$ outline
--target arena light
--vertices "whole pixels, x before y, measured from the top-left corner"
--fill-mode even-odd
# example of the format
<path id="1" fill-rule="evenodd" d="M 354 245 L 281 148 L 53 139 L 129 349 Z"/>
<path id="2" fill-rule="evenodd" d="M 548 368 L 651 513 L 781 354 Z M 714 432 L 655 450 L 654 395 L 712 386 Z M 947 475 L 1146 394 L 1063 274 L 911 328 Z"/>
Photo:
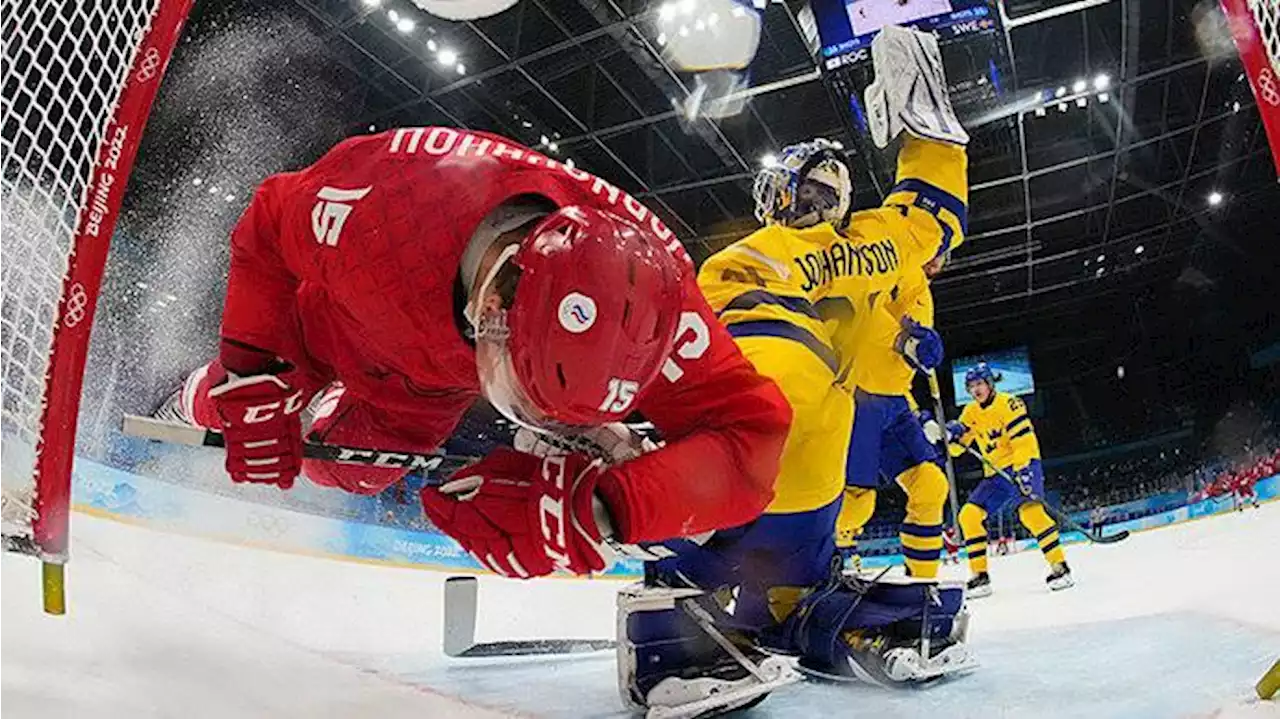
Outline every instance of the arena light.
<path id="1" fill-rule="evenodd" d="M 427 50 L 434 53 L 438 50 L 438 46 L 435 40 L 429 39 L 426 44 Z"/>
<path id="2" fill-rule="evenodd" d="M 1144 245 L 1139 245 L 1135 247 L 1134 252 L 1135 255 L 1141 255 L 1145 250 Z"/>
<path id="3" fill-rule="evenodd" d="M 678 5 L 680 13 L 683 15 L 692 15 L 697 6 L 697 0 L 680 0 Z"/>
<path id="4" fill-rule="evenodd" d="M 1087 106 L 1088 101 L 1087 97 L 1082 96 L 1077 98 L 1075 102 L 1076 106 L 1082 108 Z"/>
<path id="5" fill-rule="evenodd" d="M 1042 106 L 1040 106 L 1035 108 L 1034 112 L 1037 117 L 1045 117 L 1047 113 L 1045 108 Z"/>
<path id="6" fill-rule="evenodd" d="M 1066 86 L 1059 86 L 1054 93 L 1054 98 L 1060 98 L 1065 96 L 1067 91 Z"/>
<path id="7" fill-rule="evenodd" d="M 676 3 L 668 2 L 660 6 L 659 11 L 659 19 L 663 22 L 667 22 L 673 19 L 677 11 Z"/>
<path id="8" fill-rule="evenodd" d="M 1097 98 L 1100 103 L 1108 103 L 1110 98 L 1108 93 L 1104 92 L 1099 94 L 1098 94 Z"/>
<path id="9" fill-rule="evenodd" d="M 777 156 L 772 153 L 767 153 L 761 156 L 760 161 L 761 166 L 768 168 L 775 167 L 778 163 Z"/>
<path id="10" fill-rule="evenodd" d="M 658 46 L 665 46 L 667 39 L 667 35 L 664 33 L 659 33 L 656 39 Z"/>
<path id="11" fill-rule="evenodd" d="M 465 75 L 466 71 L 465 65 L 459 62 L 455 67 L 456 72 L 460 75 Z"/>
<path id="12" fill-rule="evenodd" d="M 415 25 L 414 21 L 408 18 L 403 17 L 395 22 L 396 29 L 403 34 L 409 34 L 415 29 Z"/>
<path id="13" fill-rule="evenodd" d="M 457 53 L 450 49 L 445 48 L 440 50 L 437 56 L 438 61 L 445 66 L 455 65 L 458 59 Z"/>
<path id="14" fill-rule="evenodd" d="M 1100 254 L 1097 258 L 1097 262 L 1102 263 L 1100 262 L 1104 262 L 1106 258 L 1105 254 Z"/>
<path id="15" fill-rule="evenodd" d="M 550 140 L 546 134 L 540 136 L 540 144 L 545 146 L 549 144 Z"/>
<path id="16" fill-rule="evenodd" d="M 382 0 L 362 0 L 362 4 L 366 7 L 371 8 L 376 8 L 380 6 Z"/>
<path id="17" fill-rule="evenodd" d="M 400 14 L 395 10 L 393 9 L 388 11 L 388 17 L 390 21 L 394 24 L 398 23 L 400 19 Z"/>
<path id="18" fill-rule="evenodd" d="M 1060 102 L 1057 106 L 1058 110 L 1063 113 L 1067 112 L 1069 106 L 1064 102 Z"/>
<path id="19" fill-rule="evenodd" d="M 1084 92 L 1087 88 L 1087 82 L 1083 79 L 1078 79 L 1073 83 L 1072 88 L 1072 93 L 1079 93 Z"/>
<path id="20" fill-rule="evenodd" d="M 1219 191 L 1213 191 L 1208 195 L 1207 199 L 1209 206 L 1218 206 L 1224 201 L 1224 196 Z"/>
<path id="21" fill-rule="evenodd" d="M 1232 107 L 1233 113 L 1237 113 L 1241 110 L 1241 105 L 1238 101 L 1232 102 Z"/>
<path id="22" fill-rule="evenodd" d="M 1093 81 L 1093 87 L 1095 91 L 1100 91 L 1108 89 L 1110 85 L 1110 76 L 1104 73 L 1096 76 Z"/>

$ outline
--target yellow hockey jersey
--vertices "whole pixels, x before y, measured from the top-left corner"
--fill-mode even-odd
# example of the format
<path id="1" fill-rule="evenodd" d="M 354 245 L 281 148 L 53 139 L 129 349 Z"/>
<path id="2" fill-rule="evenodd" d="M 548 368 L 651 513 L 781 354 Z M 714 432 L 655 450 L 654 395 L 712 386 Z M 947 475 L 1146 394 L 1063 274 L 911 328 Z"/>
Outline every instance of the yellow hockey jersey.
<path id="1" fill-rule="evenodd" d="M 912 381 L 916 370 L 894 347 L 894 343 L 902 328 L 902 319 L 908 317 L 922 325 L 932 327 L 934 322 L 934 308 L 928 281 L 923 272 L 917 268 L 906 268 L 897 285 L 891 290 L 889 301 L 880 309 L 869 316 L 856 345 L 852 377 L 854 386 L 870 393 L 891 396 L 906 395 L 909 400 Z"/>
<path id="2" fill-rule="evenodd" d="M 768 225 L 710 257 L 701 268 L 697 283 L 732 334 L 743 336 L 763 334 L 796 340 L 822 359 L 840 383 L 851 389 L 854 364 L 866 326 L 907 290 L 898 286 L 924 280 L 921 267 L 940 252 L 960 246 L 967 223 L 967 158 L 964 147 L 906 136 L 899 152 L 896 184 L 881 207 L 854 213 L 843 236 L 826 222 L 804 230 Z M 894 323 L 888 314 L 873 322 L 881 333 Z"/>
<path id="3" fill-rule="evenodd" d="M 1038 440 L 1028 416 L 1025 404 L 1019 397 L 996 391 L 985 407 L 977 402 L 966 405 L 960 414 L 959 421 L 967 429 L 958 441 L 964 445 L 974 444 L 996 467 L 1003 469 L 1022 469 L 1032 460 L 1041 458 Z M 994 473 L 989 469 L 984 472 L 989 475 Z"/>

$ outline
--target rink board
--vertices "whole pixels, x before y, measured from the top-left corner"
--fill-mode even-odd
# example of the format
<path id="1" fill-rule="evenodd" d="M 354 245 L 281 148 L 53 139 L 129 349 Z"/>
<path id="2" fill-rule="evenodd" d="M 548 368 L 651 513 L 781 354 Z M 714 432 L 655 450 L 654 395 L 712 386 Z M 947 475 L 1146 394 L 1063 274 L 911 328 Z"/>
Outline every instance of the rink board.
<path id="1" fill-rule="evenodd" d="M 166 530 L 281 551 L 440 570 L 481 573 L 485 572 L 453 539 L 435 532 L 417 531 L 317 515 L 190 488 L 113 468 L 81 457 L 74 467 L 73 504 L 80 511 Z M 1108 531 L 1138 531 L 1178 523 L 1230 510 L 1231 500 L 1207 500 L 1149 516 L 1108 525 Z M 601 576 L 612 578 L 634 578 L 642 573 L 639 561 L 624 559 Z M 1280 497 L 1280 476 L 1273 476 L 1256 484 L 1260 502 Z M 872 568 L 901 563 L 901 555 L 865 557 L 864 566 Z M 1078 532 L 1063 532 L 1066 543 L 1084 541 Z M 1017 542 L 1018 551 L 1034 547 L 1034 539 Z"/>

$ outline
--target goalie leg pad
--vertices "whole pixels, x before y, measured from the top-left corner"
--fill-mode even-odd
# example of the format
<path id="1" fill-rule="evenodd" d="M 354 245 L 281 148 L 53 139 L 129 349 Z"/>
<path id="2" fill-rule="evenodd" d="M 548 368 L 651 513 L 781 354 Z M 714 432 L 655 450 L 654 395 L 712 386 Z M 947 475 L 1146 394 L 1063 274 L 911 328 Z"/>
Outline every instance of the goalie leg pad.
<path id="1" fill-rule="evenodd" d="M 788 644 L 801 655 L 800 667 L 813 674 L 836 679 L 858 679 L 881 685 L 916 684 L 977 667 L 966 645 L 968 616 L 964 604 L 964 587 L 961 583 L 924 580 L 893 580 L 866 582 L 846 577 L 839 582 L 810 594 L 782 627 Z"/>
<path id="2" fill-rule="evenodd" d="M 759 703 L 772 691 L 802 679 L 786 658 L 765 655 L 748 643 L 721 629 L 724 615 L 714 598 L 696 589 L 668 589 L 635 584 L 622 591 L 618 597 L 618 632 L 617 659 L 619 687 L 624 703 L 634 709 L 646 711 L 648 719 L 683 719 L 712 716 Z"/>
<path id="3" fill-rule="evenodd" d="M 835 524 L 842 502 L 838 498 L 828 504 L 812 510 L 789 513 L 766 513 L 747 525 L 716 532 L 702 543 L 680 540 L 664 542 L 668 556 L 645 565 L 650 585 L 696 587 L 707 592 L 736 590 L 736 601 L 730 612 L 732 625 L 750 631 L 771 626 L 788 614 L 791 607 L 772 598 L 773 590 L 782 587 L 811 587 L 825 583 L 831 575 L 838 555 L 835 548 Z"/>

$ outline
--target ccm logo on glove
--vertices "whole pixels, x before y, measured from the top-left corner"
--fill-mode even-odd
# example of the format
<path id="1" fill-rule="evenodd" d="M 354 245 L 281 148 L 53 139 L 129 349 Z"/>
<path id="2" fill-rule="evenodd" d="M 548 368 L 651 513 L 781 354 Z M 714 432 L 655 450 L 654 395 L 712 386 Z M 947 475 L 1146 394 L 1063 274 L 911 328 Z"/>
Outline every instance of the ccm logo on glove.
<path id="1" fill-rule="evenodd" d="M 282 404 L 279 400 L 261 405 L 247 407 L 242 420 L 244 424 L 253 424 L 271 421 L 276 417 L 276 412 L 280 410 Z M 284 400 L 283 405 L 284 413 L 288 415 L 295 414 L 302 409 L 302 392 L 298 391 Z"/>

